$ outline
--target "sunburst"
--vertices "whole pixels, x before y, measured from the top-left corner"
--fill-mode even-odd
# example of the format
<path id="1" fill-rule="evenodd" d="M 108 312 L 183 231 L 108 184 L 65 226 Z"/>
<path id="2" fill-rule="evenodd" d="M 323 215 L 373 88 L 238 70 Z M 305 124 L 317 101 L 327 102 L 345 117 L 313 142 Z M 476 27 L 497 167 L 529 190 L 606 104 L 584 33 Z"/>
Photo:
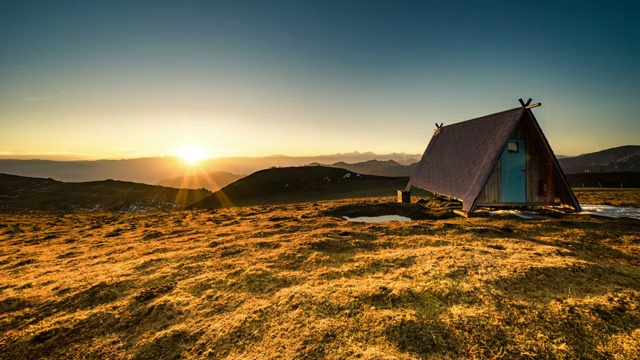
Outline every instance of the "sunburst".
<path id="1" fill-rule="evenodd" d="M 192 146 L 187 146 L 181 149 L 178 154 L 187 164 L 192 165 L 196 165 L 202 160 L 206 158 L 207 154 L 204 148 L 194 145 L 190 145 Z"/>

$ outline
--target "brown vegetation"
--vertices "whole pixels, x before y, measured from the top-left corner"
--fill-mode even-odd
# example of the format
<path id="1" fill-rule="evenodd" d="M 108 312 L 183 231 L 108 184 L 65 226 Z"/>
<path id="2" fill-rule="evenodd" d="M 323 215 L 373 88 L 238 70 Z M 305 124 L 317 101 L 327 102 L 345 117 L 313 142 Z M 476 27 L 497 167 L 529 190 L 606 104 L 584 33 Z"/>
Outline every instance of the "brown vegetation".
<path id="1" fill-rule="evenodd" d="M 508 217 L 466 219 L 448 216 L 446 208 L 435 202 L 398 208 L 390 197 L 364 200 L 341 200 L 290 205 L 142 214 L 41 214 L 3 215 L 0 219 L 0 358 L 121 358 L 144 359 L 200 358 L 440 358 L 635 358 L 640 351 L 640 220 L 606 219 L 583 215 L 567 215 L 541 220 L 525 220 Z M 423 220 L 398 223 L 363 224 L 343 221 L 342 214 L 366 215 L 369 207 L 375 215 L 403 210 Z M 580 200 L 588 196 L 597 201 L 598 193 L 577 192 Z M 638 199 L 638 192 L 623 192 L 624 196 Z"/>

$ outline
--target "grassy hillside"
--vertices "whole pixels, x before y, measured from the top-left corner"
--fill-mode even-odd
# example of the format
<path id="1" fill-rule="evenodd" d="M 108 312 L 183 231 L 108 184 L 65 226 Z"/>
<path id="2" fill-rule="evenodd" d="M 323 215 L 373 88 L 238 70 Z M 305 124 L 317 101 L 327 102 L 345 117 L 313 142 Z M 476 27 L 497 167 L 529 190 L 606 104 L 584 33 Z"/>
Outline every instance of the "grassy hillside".
<path id="1" fill-rule="evenodd" d="M 203 188 L 212 191 L 216 191 L 240 179 L 245 176 L 222 171 L 216 171 L 205 174 L 201 174 L 176 177 L 165 179 L 159 182 L 158 185 L 182 189 L 201 189 Z"/>
<path id="2" fill-rule="evenodd" d="M 207 208 L 211 209 L 223 207 L 302 202 L 346 198 L 374 196 L 385 196 L 395 194 L 398 189 L 404 189 L 409 178 L 401 178 L 383 177 L 357 174 L 344 169 L 316 166 L 276 168 L 259 171 L 241 179 L 225 187 L 211 196 L 189 207 L 193 209 L 200 209 Z"/>
<path id="3" fill-rule="evenodd" d="M 424 218 L 413 222 L 370 224 L 345 222 L 341 217 L 399 211 L 390 198 L 194 211 L 140 214 L 4 215 L 0 221 L 0 358 L 15 360 L 37 358 L 224 359 L 292 359 L 559 358 L 601 358 L 636 359 L 640 351 L 640 221 L 605 219 L 582 215 L 569 215 L 541 220 L 525 220 L 507 217 L 467 219 L 443 216 L 440 202 L 406 206 L 407 211 Z"/>
<path id="4" fill-rule="evenodd" d="M 35 210 L 58 212 L 97 211 L 127 211 L 132 212 L 166 210 L 180 208 L 198 201 L 212 194 L 207 190 L 186 190 L 111 180 L 80 183 L 66 183 L 50 179 L 24 177 L 4 174 L 0 174 L 0 212 L 9 212 Z"/>

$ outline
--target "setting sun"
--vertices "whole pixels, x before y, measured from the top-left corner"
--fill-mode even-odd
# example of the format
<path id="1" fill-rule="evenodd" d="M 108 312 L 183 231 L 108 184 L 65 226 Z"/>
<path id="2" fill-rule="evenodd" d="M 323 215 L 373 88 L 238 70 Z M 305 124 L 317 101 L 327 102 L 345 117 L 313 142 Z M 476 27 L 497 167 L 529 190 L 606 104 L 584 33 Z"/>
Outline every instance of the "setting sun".
<path id="1" fill-rule="evenodd" d="M 191 165 L 195 165 L 206 157 L 206 151 L 202 147 L 196 146 L 188 146 L 181 149 L 178 154 L 184 161 Z"/>

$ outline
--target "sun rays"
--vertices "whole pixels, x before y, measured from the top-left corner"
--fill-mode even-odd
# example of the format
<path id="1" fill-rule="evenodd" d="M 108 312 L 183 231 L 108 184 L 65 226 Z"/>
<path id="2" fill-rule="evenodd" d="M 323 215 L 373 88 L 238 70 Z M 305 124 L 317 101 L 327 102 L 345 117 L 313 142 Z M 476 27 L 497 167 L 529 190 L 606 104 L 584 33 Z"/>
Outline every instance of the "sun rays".
<path id="1" fill-rule="evenodd" d="M 211 175 L 212 170 L 206 160 L 211 158 L 211 154 L 207 148 L 195 144 L 191 144 L 183 147 L 173 152 L 176 156 L 182 160 L 186 167 L 178 167 L 174 176 L 182 178 L 179 187 L 182 190 L 195 188 L 194 183 L 199 183 L 197 178 L 203 178 L 205 183 L 213 185 L 214 190 L 208 189 L 210 191 L 214 192 L 222 187 Z M 234 206 L 233 202 L 222 192 L 218 192 L 214 195 L 227 207 Z M 175 201 L 181 201 L 183 197 L 187 194 L 186 190 L 177 193 Z"/>

